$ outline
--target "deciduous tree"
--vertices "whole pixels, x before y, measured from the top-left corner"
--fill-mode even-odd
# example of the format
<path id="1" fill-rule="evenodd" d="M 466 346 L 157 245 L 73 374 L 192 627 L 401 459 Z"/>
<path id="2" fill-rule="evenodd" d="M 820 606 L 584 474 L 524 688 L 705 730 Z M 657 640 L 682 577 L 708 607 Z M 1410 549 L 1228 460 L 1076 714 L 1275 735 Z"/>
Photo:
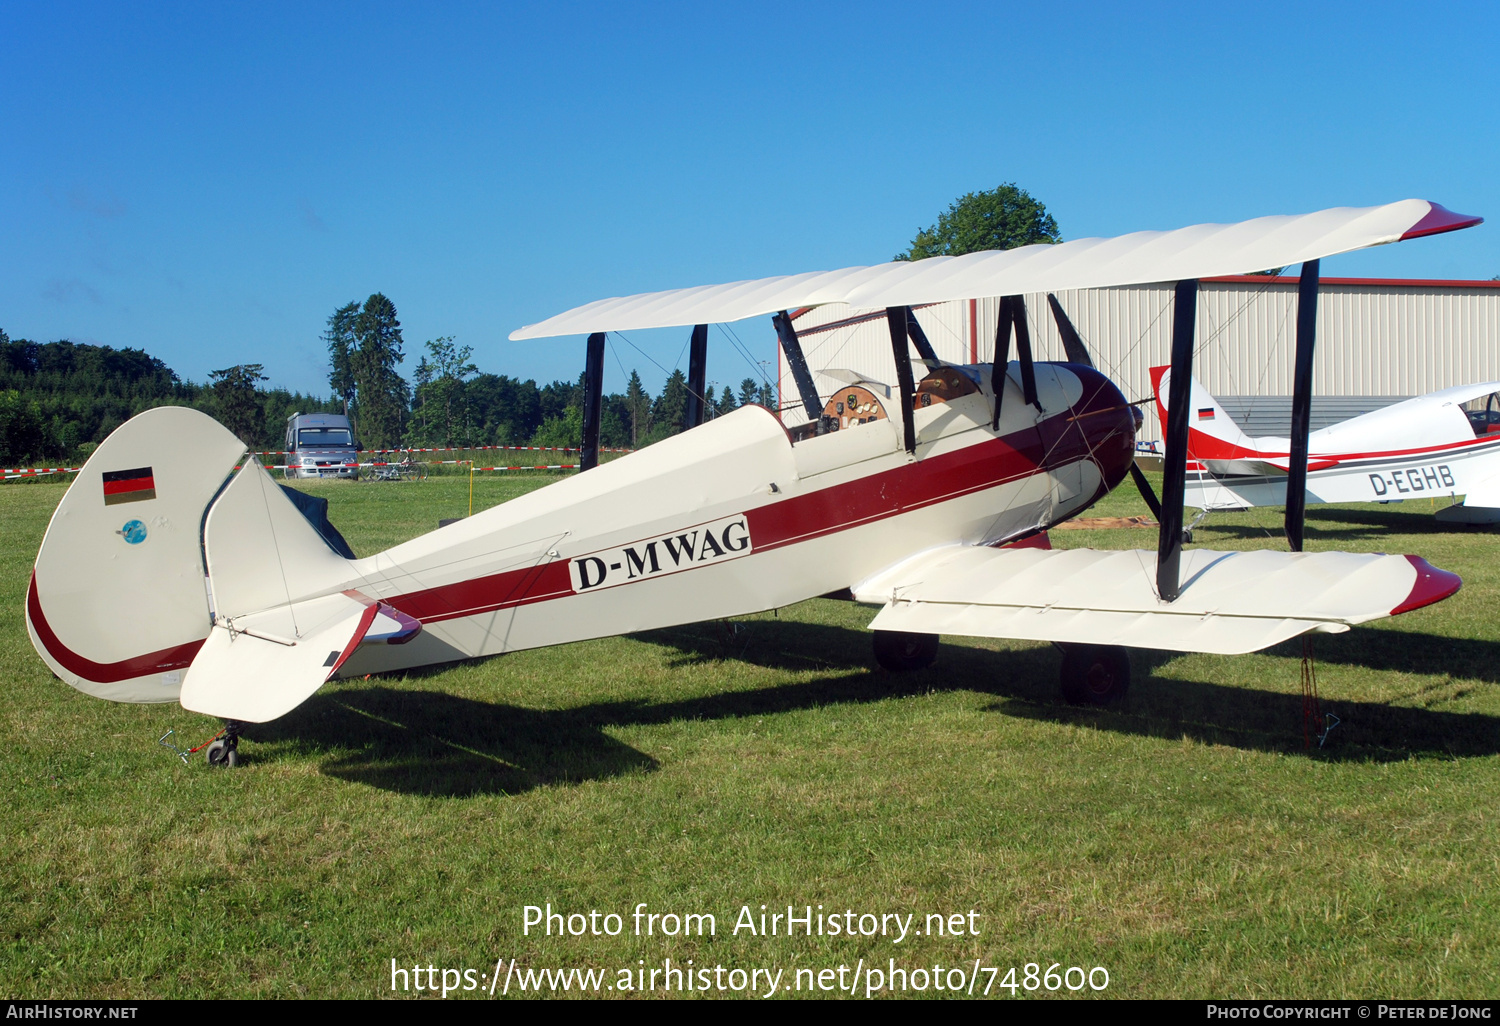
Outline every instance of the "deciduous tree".
<path id="1" fill-rule="evenodd" d="M 1006 183 L 991 191 L 966 194 L 952 203 L 935 224 L 918 232 L 907 252 L 895 255 L 895 260 L 917 260 L 940 255 L 957 255 L 984 250 L 1002 250 L 1038 243 L 1056 243 L 1062 241 L 1057 224 L 1041 203 L 1013 183 Z"/>
<path id="2" fill-rule="evenodd" d="M 473 439 L 459 439 L 460 421 L 468 425 L 467 411 L 466 382 L 479 371 L 471 361 L 472 347 L 455 347 L 453 336 L 431 340 L 425 343 L 427 353 L 417 365 L 414 400 L 417 428 L 412 434 L 415 444 L 450 446 L 458 439 L 470 444 Z"/>

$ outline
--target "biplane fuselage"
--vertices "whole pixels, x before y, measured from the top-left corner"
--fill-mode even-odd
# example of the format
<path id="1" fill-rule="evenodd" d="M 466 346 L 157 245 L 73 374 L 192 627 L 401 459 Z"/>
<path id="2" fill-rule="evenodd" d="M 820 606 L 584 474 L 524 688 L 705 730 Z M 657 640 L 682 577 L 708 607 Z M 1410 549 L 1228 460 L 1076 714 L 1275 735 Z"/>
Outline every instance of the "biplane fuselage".
<path id="1" fill-rule="evenodd" d="M 760 611 L 847 588 L 917 552 L 943 545 L 994 545 L 1035 533 L 1090 506 L 1123 479 L 1133 458 L 1135 426 L 1132 411 L 1114 385 L 1090 367 L 1038 364 L 1038 409 L 1024 403 L 1015 381 L 1007 381 L 1000 425 L 992 430 L 988 367 L 966 369 L 985 384 L 971 394 L 916 410 L 917 452 L 907 455 L 891 419 L 880 418 L 795 442 L 775 414 L 761 407 L 748 407 L 375 556 L 355 561 L 348 585 L 422 622 L 421 634 L 401 646 L 363 646 L 348 660 L 343 672 L 357 674 L 561 643 Z"/>

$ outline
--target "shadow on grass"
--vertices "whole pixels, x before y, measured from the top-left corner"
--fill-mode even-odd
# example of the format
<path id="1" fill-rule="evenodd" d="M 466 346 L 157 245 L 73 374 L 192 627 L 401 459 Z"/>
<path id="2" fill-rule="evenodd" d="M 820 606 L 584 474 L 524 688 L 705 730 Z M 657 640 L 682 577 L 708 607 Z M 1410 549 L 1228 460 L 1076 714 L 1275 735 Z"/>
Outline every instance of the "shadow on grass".
<path id="1" fill-rule="evenodd" d="M 1492 528 L 1439 522 L 1434 515 L 1435 510 L 1418 500 L 1403 508 L 1393 504 L 1389 510 L 1380 509 L 1310 506 L 1307 515 L 1305 533 L 1307 540 L 1333 542 L 1378 538 L 1394 534 L 1418 536 L 1425 535 L 1462 535 Z M 1269 538 L 1284 542 L 1283 510 L 1264 506 L 1253 513 L 1239 512 L 1212 514 L 1196 529 L 1200 544 L 1211 545 L 1215 539 L 1263 540 Z M 1250 517 L 1256 518 L 1253 523 L 1233 522 Z M 1448 505 L 1445 496 L 1435 509 Z"/>
<path id="2" fill-rule="evenodd" d="M 1025 719 L 1087 724 L 1098 729 L 1172 739 L 1187 737 L 1206 743 L 1295 754 L 1304 751 L 1302 695 L 1154 676 L 1157 669 L 1180 657 L 1177 653 L 1138 649 L 1131 652 L 1133 686 L 1121 706 L 1107 709 L 1068 706 L 1061 701 L 1057 686 L 1059 657 L 1050 645 L 1006 653 L 944 644 L 938 664 L 927 672 L 901 676 L 873 673 L 869 677 L 913 681 L 912 692 L 964 690 L 991 694 L 1002 700 L 989 707 Z M 1483 756 L 1500 753 L 1500 718 L 1477 713 L 1458 713 L 1324 697 L 1323 708 L 1341 719 L 1318 757 L 1339 760 L 1401 760 L 1411 757 Z M 1500 682 L 1500 644 L 1373 629 L 1317 638 L 1314 660 L 1399 672 Z M 848 669 L 870 666 L 869 632 L 801 623 L 782 623 L 773 639 L 745 646 L 743 659 L 761 666 L 806 670 L 811 663 Z M 704 625 L 640 637 L 670 643 L 691 660 L 725 659 L 726 644 Z M 1293 659 L 1301 656 L 1300 638 L 1269 651 Z"/>
<path id="3" fill-rule="evenodd" d="M 1174 740 L 1182 739 L 1243 749 L 1306 755 L 1328 761 L 1367 762 L 1405 761 L 1410 758 L 1449 758 L 1489 756 L 1500 752 L 1500 718 L 1478 713 L 1459 713 L 1323 697 L 1321 710 L 1339 717 L 1325 748 L 1304 748 L 1303 703 L 1301 695 L 1195 681 L 1139 679 L 1147 667 L 1136 666 L 1137 682 L 1121 706 L 1104 709 L 1035 703 L 1006 697 L 989 708 L 1019 718 L 1087 726 L 1104 731 Z"/>
<path id="4" fill-rule="evenodd" d="M 283 719 L 247 727 L 243 736 L 253 742 L 283 746 L 314 757 L 326 757 L 319 768 L 327 775 L 395 792 L 456 797 L 496 793 L 517 794 L 539 786 L 607 778 L 656 768 L 652 758 L 606 735 L 588 708 L 550 711 L 479 701 L 438 692 L 365 686 L 332 690 L 319 694 Z"/>
<path id="5" fill-rule="evenodd" d="M 1133 653 L 1134 685 L 1120 707 L 1101 709 L 1066 706 L 1057 695 L 1058 656 L 1050 646 L 1000 652 L 944 644 L 936 667 L 901 675 L 873 669 L 865 630 L 792 621 L 754 621 L 733 634 L 714 623 L 639 634 L 637 639 L 666 648 L 675 667 L 728 659 L 781 670 L 830 674 L 802 682 L 699 696 L 676 701 L 598 703 L 557 710 L 538 710 L 423 691 L 364 685 L 322 693 L 285 719 L 247 729 L 246 739 L 323 757 L 322 773 L 386 790 L 440 796 L 519 793 L 541 786 L 603 779 L 656 769 L 656 760 L 608 735 L 609 727 L 661 724 L 682 720 L 723 720 L 946 691 L 975 691 L 997 699 L 987 708 L 1021 719 L 1080 725 L 1125 734 L 1295 754 L 1303 752 L 1301 695 L 1155 676 L 1175 654 L 1141 650 Z M 1326 698 L 1323 706 L 1343 720 L 1317 758 L 1345 761 L 1387 761 L 1418 757 L 1470 757 L 1500 753 L 1500 718 Z M 1480 679 L 1495 680 L 1493 644 L 1369 630 L 1351 642 L 1348 635 L 1318 639 L 1318 659 L 1428 675 L 1449 673 L 1457 663 L 1486 670 Z"/>
<path id="6" fill-rule="evenodd" d="M 1493 684 L 1500 683 L 1500 644 L 1490 641 L 1394 630 L 1356 629 L 1342 634 L 1317 636 L 1315 643 L 1315 661 L 1362 667 L 1377 671 L 1448 677 L 1463 680 L 1475 680 Z M 1301 638 L 1268 649 L 1271 654 L 1301 658 Z"/>
<path id="7" fill-rule="evenodd" d="M 859 677 L 843 676 L 768 688 L 728 692 L 669 703 L 600 703 L 559 710 L 541 710 L 478 701 L 437 692 L 363 686 L 322 693 L 283 719 L 246 728 L 242 737 L 251 742 L 280 746 L 315 757 L 327 756 L 320 768 L 326 775 L 402 793 L 460 797 L 484 793 L 517 794 L 539 786 L 603 779 L 657 768 L 655 759 L 609 736 L 604 727 L 659 724 L 682 720 L 724 720 L 909 695 L 932 690 L 927 674 L 897 675 L 871 672 Z"/>

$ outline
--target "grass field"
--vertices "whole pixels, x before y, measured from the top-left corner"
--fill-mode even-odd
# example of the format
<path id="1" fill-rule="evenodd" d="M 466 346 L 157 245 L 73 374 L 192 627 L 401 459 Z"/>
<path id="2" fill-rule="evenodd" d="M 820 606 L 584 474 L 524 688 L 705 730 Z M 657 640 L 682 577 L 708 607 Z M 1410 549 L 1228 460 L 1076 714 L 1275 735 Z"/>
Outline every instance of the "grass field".
<path id="1" fill-rule="evenodd" d="M 1047 645 L 946 639 L 933 669 L 903 676 L 873 669 L 865 606 L 819 599 L 763 615 L 501 657 L 436 671 L 336 683 L 281 721 L 248 729 L 237 771 L 182 764 L 157 737 L 198 744 L 220 725 L 175 706 L 116 706 L 80 694 L 53 678 L 30 648 L 21 611 L 29 567 L 63 485 L 0 487 L 0 648 L 7 697 L 0 719 L 0 994 L 16 997 L 370 997 L 390 994 L 390 962 L 491 973 L 498 957 L 523 968 L 647 968 L 673 962 L 784 970 L 782 994 L 800 969 L 896 965 L 1106 967 L 1109 997 L 1493 997 L 1500 992 L 1500 534 L 1442 529 L 1423 506 L 1311 507 L 1307 548 L 1416 552 L 1463 576 L 1465 589 L 1444 604 L 1315 642 L 1323 704 L 1343 719 L 1324 750 L 1303 751 L 1299 642 L 1244 658 L 1136 652 L 1132 690 L 1118 709 L 1068 708 L 1056 696 L 1057 653 Z M 310 483 L 358 554 L 369 554 L 466 511 L 466 478 L 400 484 Z M 730 934 L 741 905 L 907 914 L 977 912 L 978 936 L 768 937 Z M 522 936 L 523 906 L 550 903 L 557 911 L 624 915 L 620 937 Z M 1276 510 L 1214 516 L 1195 536 L 1202 546 L 1281 546 Z M 655 913 L 714 913 L 715 937 L 632 937 L 630 913 L 642 901 Z M 1055 531 L 1054 544 L 1152 548 L 1152 530 Z M 475 504 L 489 507 L 552 477 L 480 477 Z M 1094 514 L 1144 513 L 1133 491 L 1116 492 Z"/>

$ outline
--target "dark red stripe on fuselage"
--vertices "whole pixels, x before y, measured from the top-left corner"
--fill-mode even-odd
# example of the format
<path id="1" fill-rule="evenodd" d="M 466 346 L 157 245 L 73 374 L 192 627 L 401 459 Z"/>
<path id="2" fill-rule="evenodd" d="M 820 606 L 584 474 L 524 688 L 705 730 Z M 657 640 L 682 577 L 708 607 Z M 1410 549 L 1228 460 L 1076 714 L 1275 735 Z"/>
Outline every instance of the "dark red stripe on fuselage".
<path id="1" fill-rule="evenodd" d="M 1026 429 L 839 485 L 796 496 L 745 511 L 756 553 L 822 537 L 1025 478 L 1033 474 L 1092 456 L 1104 476 L 1099 495 L 1123 481 L 1134 455 L 1134 422 L 1129 407 L 1109 379 L 1087 367 L 1069 366 L 1084 384 L 1084 395 L 1075 406 Z M 387 598 L 389 605 L 424 622 L 456 619 L 573 595 L 567 560 L 558 561 Z"/>
<path id="2" fill-rule="evenodd" d="M 75 653 L 59 640 L 48 623 L 41 607 L 34 570 L 28 590 L 27 603 L 28 618 L 47 652 L 67 670 L 84 679 L 98 683 L 113 683 L 155 673 L 161 673 L 188 667 L 203 643 L 201 639 L 112 663 L 99 663 Z"/>

